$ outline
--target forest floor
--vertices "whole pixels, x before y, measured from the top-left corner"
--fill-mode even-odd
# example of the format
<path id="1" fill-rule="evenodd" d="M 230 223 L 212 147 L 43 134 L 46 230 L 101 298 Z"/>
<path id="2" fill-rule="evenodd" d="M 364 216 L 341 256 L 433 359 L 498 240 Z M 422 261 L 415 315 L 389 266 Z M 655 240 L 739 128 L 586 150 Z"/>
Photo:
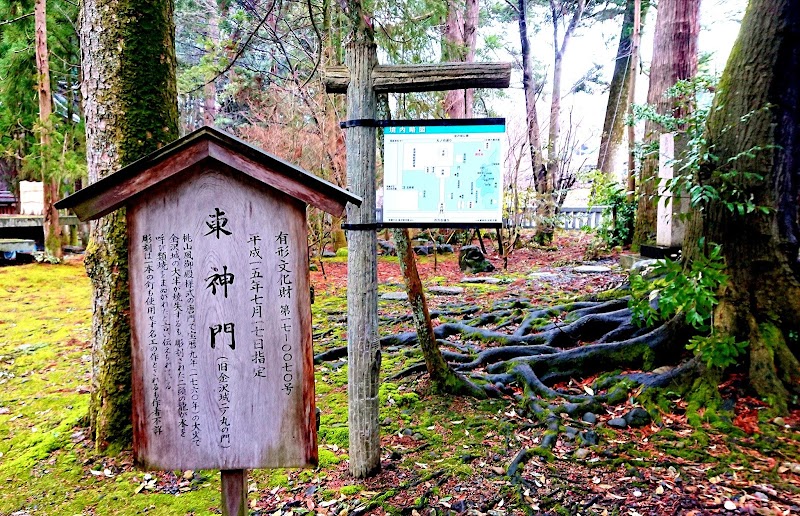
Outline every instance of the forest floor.
<path id="1" fill-rule="evenodd" d="M 347 363 L 341 358 L 316 365 L 317 406 L 321 411 L 319 442 L 320 465 L 317 469 L 250 471 L 248 500 L 252 514 L 420 514 L 489 514 L 494 516 L 525 514 L 697 515 L 708 514 L 800 514 L 800 410 L 781 418 L 771 417 L 765 405 L 751 395 L 735 373 L 721 387 L 732 424 L 723 432 L 707 424 L 689 425 L 685 400 L 672 394 L 668 408 L 649 407 L 653 421 L 637 428 L 614 429 L 607 423 L 638 406 L 637 389 L 632 389 L 626 402 L 597 413 L 594 424 L 562 414 L 560 439 L 546 452 L 535 453 L 518 473 L 509 477 L 507 470 L 521 450 L 537 449 L 547 428 L 524 410 L 514 393 L 495 399 L 483 400 L 430 394 L 425 374 L 395 375 L 422 361 L 418 347 L 387 346 L 383 351 L 380 396 L 382 471 L 371 479 L 357 480 L 348 475 Z M 0 515 L 50 515 L 219 514 L 219 473 L 212 471 L 143 472 L 133 467 L 130 451 L 110 458 L 96 453 L 85 426 L 89 400 L 91 299 L 89 282 L 78 260 L 61 266 L 31 265 L 0 268 L 0 480 L 6 480 L 0 494 Z M 455 255 L 419 258 L 418 264 L 425 287 L 443 286 L 464 288 L 459 295 L 429 295 L 431 310 L 469 313 L 473 318 L 510 299 L 525 299 L 535 305 L 545 307 L 619 288 L 627 280 L 614 255 L 590 262 L 611 267 L 605 274 L 576 274 L 574 267 L 582 264 L 592 236 L 582 233 L 559 234 L 551 248 L 520 249 L 511 256 L 507 270 L 490 254 L 499 271 L 482 275 L 501 279 L 497 284 L 464 283 Z M 315 354 L 338 347 L 346 341 L 346 264 L 343 258 L 323 259 L 322 268 L 311 273 L 317 299 L 312 307 Z M 381 337 L 412 330 L 406 301 L 380 300 Z M 378 294 L 404 291 L 397 258 L 380 257 Z M 556 386 L 564 392 L 590 391 L 598 378 L 577 376 Z M 578 436 L 593 434 L 595 445 Z"/>

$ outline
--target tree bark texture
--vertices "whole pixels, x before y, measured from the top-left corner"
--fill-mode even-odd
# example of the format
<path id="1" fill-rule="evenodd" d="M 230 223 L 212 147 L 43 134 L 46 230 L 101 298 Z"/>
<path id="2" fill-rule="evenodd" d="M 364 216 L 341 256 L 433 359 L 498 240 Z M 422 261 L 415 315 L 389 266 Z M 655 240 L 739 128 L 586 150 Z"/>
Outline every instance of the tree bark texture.
<path id="1" fill-rule="evenodd" d="M 708 148 L 717 158 L 701 167 L 698 182 L 719 189 L 723 183 L 719 173 L 734 170 L 754 172 L 763 176 L 763 180 L 735 179 L 735 188 L 753 197 L 755 204 L 772 209 L 768 214 L 757 212 L 742 215 L 732 212 L 721 202 L 714 202 L 693 213 L 684 245 L 685 255 L 689 260 L 696 258 L 698 238 L 721 244 L 730 279 L 721 292 L 719 305 L 715 309 L 714 327 L 719 334 L 733 336 L 739 341 L 749 341 L 750 382 L 760 396 L 770 401 L 777 410 L 786 412 L 789 394 L 800 394 L 800 368 L 797 359 L 799 349 L 795 331 L 800 327 L 800 288 L 798 258 L 800 236 L 797 199 L 800 194 L 800 28 L 800 5 L 790 0 L 751 0 L 726 68 L 707 123 Z M 752 158 L 740 155 L 757 147 Z"/>
<path id="2" fill-rule="evenodd" d="M 168 1 L 116 0 L 85 0 L 82 4 L 79 29 L 82 57 L 84 107 L 86 122 L 87 165 L 90 182 L 94 182 L 178 137 L 177 84 L 172 3 Z M 92 393 L 90 416 L 92 429 L 98 449 L 120 450 L 131 442 L 131 380 L 127 238 L 124 210 L 120 210 L 93 223 L 85 264 L 93 286 Z"/>
<path id="3" fill-rule="evenodd" d="M 378 392 L 381 357 L 378 335 L 376 234 L 374 230 L 357 230 L 348 232 L 348 396 L 350 473 L 357 478 L 367 477 L 380 469 L 379 408 Z M 355 126 L 347 129 L 346 140 L 347 166 L 347 182 L 349 190 L 363 199 L 361 206 L 347 205 L 347 220 L 349 224 L 375 224 L 375 181 L 376 131 L 374 127 Z M 347 115 L 349 119 L 375 119 L 378 100 L 372 82 L 372 71 L 377 62 L 377 49 L 370 36 L 352 41 L 347 48 L 346 62 L 351 75 L 347 96 Z"/>
<path id="4" fill-rule="evenodd" d="M 35 51 L 38 79 L 38 91 L 39 111 L 41 156 L 41 174 L 43 185 L 43 226 L 46 252 L 59 260 L 62 256 L 61 239 L 62 230 L 59 221 L 58 211 L 53 205 L 59 198 L 59 181 L 51 176 L 50 165 L 48 157 L 50 141 L 50 117 L 52 113 L 52 99 L 47 38 L 46 0 L 36 0 L 34 8 L 35 38 Z"/>
<path id="5" fill-rule="evenodd" d="M 450 0 L 447 7 L 448 9 L 445 24 L 443 49 L 442 53 L 443 61 L 464 62 L 474 62 L 477 37 L 477 27 L 479 12 L 479 0 Z M 444 104 L 445 111 L 449 118 L 468 118 L 473 116 L 474 89 L 465 89 L 463 90 L 449 90 L 445 93 Z"/>
<path id="6" fill-rule="evenodd" d="M 628 90 L 627 114 L 629 119 L 633 120 L 633 110 L 636 88 L 636 70 L 639 57 L 639 50 L 641 30 L 642 14 L 642 4 L 641 0 L 634 0 L 634 9 L 633 32 L 631 40 L 631 53 L 629 77 L 630 84 Z M 627 185 L 627 202 L 632 204 L 635 200 L 636 178 L 636 156 L 635 133 L 635 125 L 629 124 L 627 132 L 628 148 Z"/>
<path id="7" fill-rule="evenodd" d="M 410 238 L 408 229 L 395 229 L 393 233 L 402 272 L 405 283 L 414 322 L 417 332 L 419 342 L 431 381 L 436 386 L 445 386 L 448 378 L 452 371 L 440 352 L 434 333 L 433 326 L 424 294 L 422 285 L 416 265 L 415 255 L 410 245 Z"/>
<path id="8" fill-rule="evenodd" d="M 623 140 L 626 115 L 629 103 L 629 93 L 636 59 L 633 55 L 633 40 L 635 9 L 637 0 L 627 0 L 616 57 L 614 71 L 609 89 L 609 94 L 601 139 L 597 168 L 605 174 L 611 176 L 617 161 L 616 157 Z"/>
<path id="9" fill-rule="evenodd" d="M 659 115 L 672 114 L 683 116 L 675 111 L 676 103 L 675 99 L 665 98 L 665 92 L 679 80 L 692 78 L 697 73 L 697 44 L 699 32 L 699 11 L 700 3 L 696 0 L 661 0 L 658 5 L 647 102 L 656 107 L 656 111 Z M 633 245 L 637 246 L 655 239 L 657 214 L 655 198 L 658 167 L 658 155 L 645 159 L 641 166 L 638 195 L 639 199 Z M 652 121 L 645 121 L 644 145 L 648 145 L 658 141 L 661 129 L 659 125 Z M 676 148 L 676 158 L 680 154 Z"/>

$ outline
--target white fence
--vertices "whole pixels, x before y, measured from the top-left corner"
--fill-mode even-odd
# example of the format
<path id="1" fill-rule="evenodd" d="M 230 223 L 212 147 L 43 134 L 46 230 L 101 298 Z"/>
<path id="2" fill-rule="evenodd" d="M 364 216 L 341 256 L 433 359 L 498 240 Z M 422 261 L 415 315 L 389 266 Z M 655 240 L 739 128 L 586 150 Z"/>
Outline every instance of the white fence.
<path id="1" fill-rule="evenodd" d="M 562 207 L 560 210 L 561 225 L 564 229 L 573 230 L 578 230 L 587 227 L 594 229 L 600 226 L 602 219 L 602 213 L 606 206 L 594 206 L 592 207 Z"/>
<path id="2" fill-rule="evenodd" d="M 564 229 L 571 230 L 579 230 L 585 227 L 593 229 L 599 227 L 602 221 L 602 213 L 606 206 L 595 206 L 591 207 L 564 207 L 560 208 L 558 218 L 558 225 Z M 531 228 L 535 226 L 535 218 L 533 210 L 526 210 L 519 220 L 519 225 L 524 228 Z M 511 221 L 504 219 L 504 225 L 509 226 Z"/>

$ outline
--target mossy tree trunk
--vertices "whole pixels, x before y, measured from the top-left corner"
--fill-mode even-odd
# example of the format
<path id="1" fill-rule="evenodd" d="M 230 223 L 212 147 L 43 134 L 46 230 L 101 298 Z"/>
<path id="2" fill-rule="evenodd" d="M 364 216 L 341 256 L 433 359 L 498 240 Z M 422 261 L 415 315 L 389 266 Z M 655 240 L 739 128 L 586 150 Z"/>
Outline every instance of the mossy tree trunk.
<path id="1" fill-rule="evenodd" d="M 679 117 L 683 114 L 674 112 L 676 105 L 675 99 L 665 97 L 665 92 L 679 80 L 689 79 L 697 73 L 697 43 L 699 32 L 699 10 L 700 2 L 696 0 L 663 0 L 658 3 L 647 103 L 655 107 L 659 115 L 673 114 Z M 656 154 L 642 161 L 638 190 L 639 200 L 633 242 L 634 248 L 655 239 L 657 211 L 655 199 L 658 170 L 658 155 Z M 651 145 L 659 141 L 661 127 L 654 121 L 647 120 L 645 124 L 644 145 Z M 680 145 L 676 144 L 676 156 L 680 156 Z"/>
<path id="2" fill-rule="evenodd" d="M 90 182 L 94 182 L 178 137 L 176 66 L 174 43 L 173 3 L 165 0 L 84 0 L 79 18 L 83 73 L 83 90 L 86 125 L 88 171 Z M 90 415 L 92 429 L 98 449 L 118 450 L 128 445 L 131 439 L 131 378 L 127 238 L 124 209 L 118 211 L 92 224 L 92 234 L 86 257 L 86 268 L 93 285 L 92 392 Z"/>
<path id="3" fill-rule="evenodd" d="M 721 202 L 714 202 L 693 213 L 684 246 L 688 260 L 696 256 L 698 238 L 721 244 L 730 278 L 720 295 L 720 304 L 715 308 L 714 329 L 718 334 L 749 342 L 749 381 L 756 392 L 780 412 L 786 412 L 791 394 L 800 394 L 800 367 L 797 360 L 800 325 L 800 289 L 798 255 L 800 236 L 797 199 L 800 194 L 800 23 L 800 5 L 791 0 L 751 0 L 737 40 L 724 72 L 707 125 L 708 148 L 717 158 L 701 167 L 698 181 L 720 190 L 724 187 L 721 172 L 742 171 L 755 172 L 764 178 L 747 180 L 741 176 L 727 183 L 746 197 L 751 195 L 755 204 L 771 209 L 768 214 L 757 212 L 743 215 L 731 211 Z M 752 152 L 752 157 L 743 156 L 744 152 Z"/>

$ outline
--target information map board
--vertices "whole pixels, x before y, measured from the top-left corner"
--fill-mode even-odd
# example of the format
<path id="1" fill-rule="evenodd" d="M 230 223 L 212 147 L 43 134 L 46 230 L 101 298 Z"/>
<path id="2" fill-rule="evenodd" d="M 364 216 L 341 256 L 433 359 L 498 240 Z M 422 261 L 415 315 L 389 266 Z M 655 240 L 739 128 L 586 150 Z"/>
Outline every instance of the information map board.
<path id="1" fill-rule="evenodd" d="M 446 227 L 453 225 L 494 226 L 502 223 L 503 168 L 505 157 L 505 120 L 501 118 L 481 119 L 394 121 L 384 129 L 384 180 L 383 225 L 397 225 L 404 224 Z"/>

